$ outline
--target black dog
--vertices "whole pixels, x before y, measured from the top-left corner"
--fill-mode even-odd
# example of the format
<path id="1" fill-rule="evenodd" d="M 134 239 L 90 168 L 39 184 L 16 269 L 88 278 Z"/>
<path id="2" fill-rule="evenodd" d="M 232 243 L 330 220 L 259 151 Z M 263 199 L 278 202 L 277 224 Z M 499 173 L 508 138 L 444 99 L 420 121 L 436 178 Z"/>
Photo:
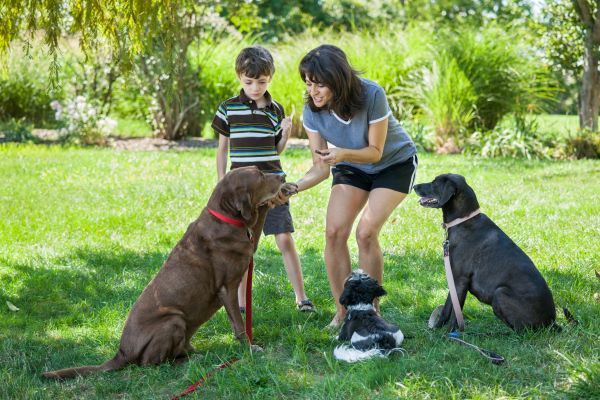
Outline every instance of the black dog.
<path id="1" fill-rule="evenodd" d="M 398 326 L 388 323 L 375 312 L 373 301 L 378 297 L 382 296 L 387 293 L 379 283 L 361 270 L 357 270 L 350 275 L 345 283 L 344 289 L 340 298 L 340 303 L 346 308 L 347 312 L 338 340 L 350 340 L 352 347 L 346 345 L 338 346 L 334 351 L 334 356 L 339 360 L 350 362 L 359 361 L 378 356 L 383 356 L 398 348 L 404 337 Z"/>
<path id="2" fill-rule="evenodd" d="M 513 329 L 555 327 L 556 312 L 552 294 L 546 282 L 529 257 L 493 222 L 485 214 L 481 213 L 455 226 L 448 228 L 448 233 L 450 260 L 461 310 L 469 290 L 479 301 L 491 305 L 496 316 Z M 415 192 L 421 197 L 420 205 L 430 208 L 442 208 L 444 224 L 466 217 L 480 208 L 475 193 L 462 176 L 454 174 L 439 175 L 430 183 L 414 185 Z M 452 330 L 458 328 L 449 294 L 439 315 L 432 314 L 430 321 L 430 328 L 438 328 L 450 322 Z"/>

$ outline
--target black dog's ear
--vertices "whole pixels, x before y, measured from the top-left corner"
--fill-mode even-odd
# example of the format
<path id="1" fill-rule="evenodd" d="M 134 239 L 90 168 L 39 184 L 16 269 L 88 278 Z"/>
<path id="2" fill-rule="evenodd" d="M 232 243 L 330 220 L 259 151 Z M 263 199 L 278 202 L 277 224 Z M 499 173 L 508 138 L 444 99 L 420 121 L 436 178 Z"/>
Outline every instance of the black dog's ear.
<path id="1" fill-rule="evenodd" d="M 356 295 L 355 290 L 357 285 L 355 281 L 346 281 L 343 290 L 342 294 L 340 296 L 339 301 L 341 305 L 347 308 L 348 306 L 356 303 Z"/>
<path id="2" fill-rule="evenodd" d="M 340 304 L 345 307 L 347 308 L 348 305 L 350 305 L 351 298 L 350 294 L 351 292 L 352 291 L 347 288 L 349 287 L 345 287 L 339 299 Z"/>
<path id="3" fill-rule="evenodd" d="M 454 183 L 449 179 L 445 179 L 444 185 L 443 185 L 439 199 L 439 205 L 442 206 L 448 202 L 452 196 L 456 194 L 456 188 Z"/>
<path id="4" fill-rule="evenodd" d="M 341 296 L 340 295 L 339 301 L 342 306 L 347 307 L 349 303 L 349 301 L 347 291 L 344 291 Z"/>
<path id="5" fill-rule="evenodd" d="M 380 297 L 386 295 L 387 293 L 383 287 L 379 285 L 375 291 L 375 295 L 376 297 Z"/>

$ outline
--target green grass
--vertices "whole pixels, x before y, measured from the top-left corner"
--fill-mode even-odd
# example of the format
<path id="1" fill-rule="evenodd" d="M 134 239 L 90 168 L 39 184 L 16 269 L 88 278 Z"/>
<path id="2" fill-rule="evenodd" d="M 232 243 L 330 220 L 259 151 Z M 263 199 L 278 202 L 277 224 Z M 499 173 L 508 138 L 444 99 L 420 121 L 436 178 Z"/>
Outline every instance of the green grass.
<path id="1" fill-rule="evenodd" d="M 544 114 L 536 116 L 538 124 L 538 130 L 540 134 L 557 138 L 563 138 L 576 135 L 579 129 L 579 117 L 576 115 L 565 115 Z"/>
<path id="2" fill-rule="evenodd" d="M 121 137 L 125 138 L 136 137 L 149 137 L 153 135 L 152 129 L 146 121 L 138 119 L 132 118 L 117 118 L 117 126 L 115 130 L 115 135 Z"/>
<path id="3" fill-rule="evenodd" d="M 323 262 L 324 218 L 329 187 L 327 182 L 293 199 L 292 208 L 296 226 L 295 237 L 303 265 L 307 290 L 320 312 L 308 316 L 295 311 L 293 293 L 272 237 L 262 240 L 256 258 L 254 334 L 264 353 L 247 354 L 235 341 L 223 310 L 199 329 L 192 342 L 199 351 L 187 364 L 129 368 L 61 383 L 40 379 L 41 371 L 102 362 L 114 355 L 127 312 L 149 280 L 153 277 L 190 222 L 200 213 L 215 183 L 214 148 L 186 152 L 117 152 L 112 150 L 8 145 L 0 146 L 0 379 L 0 399 L 138 399 L 165 398 L 182 390 L 224 360 L 240 354 L 243 360 L 213 377 L 190 398 L 309 398 L 313 399 L 382 398 L 598 398 L 600 340 L 599 304 L 593 297 L 600 285 L 594 274 L 600 263 L 599 161 L 588 160 L 572 162 L 531 161 L 422 155 L 418 183 L 448 171 L 464 174 L 478 194 L 482 209 L 531 256 L 552 288 L 557 306 L 568 306 L 581 323 L 576 327 L 566 326 L 561 334 L 548 331 L 514 334 L 493 316 L 492 309 L 469 297 L 465 309 L 468 333 L 493 333 L 489 336 L 469 336 L 470 341 L 501 354 L 508 360 L 502 367 L 494 366 L 473 351 L 444 340 L 442 331 L 429 331 L 425 324 L 431 310 L 445 299 L 446 287 L 440 250 L 443 237 L 440 212 L 419 207 L 413 194 L 392 215 L 380 236 L 385 258 L 385 283 L 389 295 L 382 300 L 383 316 L 399 325 L 409 338 L 403 343 L 407 353 L 352 366 L 333 360 L 334 335 L 324 329 L 334 313 Z M 283 161 L 292 180 L 309 167 L 307 150 L 286 152 Z M 4 301 L 14 303 L 21 311 L 10 312 Z M 354 239 L 349 242 L 355 263 L 357 251 Z"/>

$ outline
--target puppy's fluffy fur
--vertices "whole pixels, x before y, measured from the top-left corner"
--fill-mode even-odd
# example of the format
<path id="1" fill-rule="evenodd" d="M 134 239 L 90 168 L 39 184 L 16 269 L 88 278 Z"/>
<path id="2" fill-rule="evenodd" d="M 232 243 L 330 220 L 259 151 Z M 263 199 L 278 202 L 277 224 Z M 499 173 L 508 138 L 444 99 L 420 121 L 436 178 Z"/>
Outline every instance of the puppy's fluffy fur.
<path id="1" fill-rule="evenodd" d="M 388 323 L 374 311 L 373 302 L 376 298 L 387 294 L 382 286 L 373 278 L 361 270 L 356 270 L 347 279 L 339 302 L 346 308 L 347 312 L 338 340 L 350 340 L 352 346 L 342 345 L 335 348 L 334 355 L 336 359 L 351 362 L 360 361 L 379 356 L 384 356 L 394 349 L 397 349 L 402 342 L 404 337 L 399 327 L 393 324 Z"/>

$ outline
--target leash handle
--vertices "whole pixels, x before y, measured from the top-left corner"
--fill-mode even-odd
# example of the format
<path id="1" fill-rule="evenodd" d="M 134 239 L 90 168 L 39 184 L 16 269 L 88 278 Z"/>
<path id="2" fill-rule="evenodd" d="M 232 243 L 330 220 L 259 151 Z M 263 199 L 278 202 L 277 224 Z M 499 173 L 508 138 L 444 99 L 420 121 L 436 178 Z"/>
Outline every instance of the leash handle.
<path id="1" fill-rule="evenodd" d="M 445 240 L 443 245 L 444 249 L 444 262 L 447 281 L 448 286 L 451 300 L 455 316 L 457 321 L 458 327 L 460 331 L 464 331 L 464 320 L 462 312 L 458 298 L 454 280 L 450 262 L 449 247 L 449 241 Z"/>
<path id="2" fill-rule="evenodd" d="M 461 333 L 453 331 L 453 332 L 448 333 L 447 338 L 458 343 L 471 347 L 477 351 L 491 362 L 496 365 L 500 365 L 505 362 L 504 357 L 494 352 L 479 347 L 473 344 L 467 342 L 459 338 Z"/>

